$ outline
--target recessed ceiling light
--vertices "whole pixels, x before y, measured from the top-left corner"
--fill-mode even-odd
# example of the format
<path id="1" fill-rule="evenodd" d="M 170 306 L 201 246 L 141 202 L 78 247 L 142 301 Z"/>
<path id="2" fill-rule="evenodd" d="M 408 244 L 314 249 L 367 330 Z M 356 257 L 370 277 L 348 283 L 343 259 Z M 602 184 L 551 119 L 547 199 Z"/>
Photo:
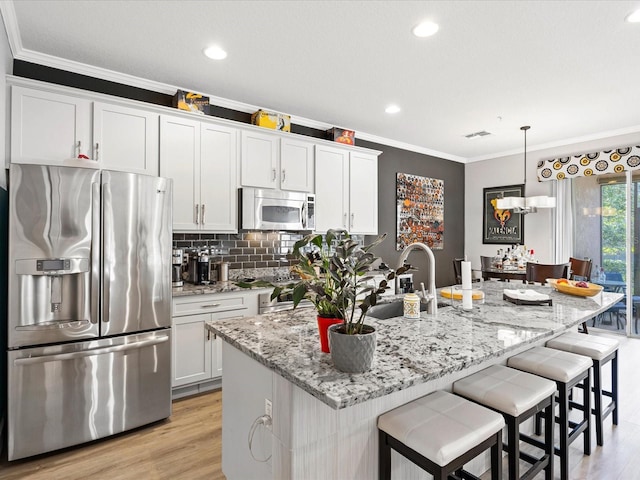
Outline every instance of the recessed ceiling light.
<path id="1" fill-rule="evenodd" d="M 630 14 L 626 17 L 626 21 L 630 23 L 636 23 L 640 22 L 640 9 L 639 9 Z"/>
<path id="2" fill-rule="evenodd" d="M 397 113 L 401 111 L 400 107 L 394 104 L 393 104 L 386 107 L 385 112 L 389 114 L 393 114 Z"/>
<path id="3" fill-rule="evenodd" d="M 439 25 L 430 21 L 426 21 L 421 23 L 414 27 L 412 31 L 414 35 L 421 38 L 430 36 L 435 34 L 439 29 Z"/>
<path id="4" fill-rule="evenodd" d="M 216 45 L 207 48 L 202 52 L 209 58 L 215 60 L 221 60 L 226 58 L 227 56 L 227 52 L 220 47 Z"/>

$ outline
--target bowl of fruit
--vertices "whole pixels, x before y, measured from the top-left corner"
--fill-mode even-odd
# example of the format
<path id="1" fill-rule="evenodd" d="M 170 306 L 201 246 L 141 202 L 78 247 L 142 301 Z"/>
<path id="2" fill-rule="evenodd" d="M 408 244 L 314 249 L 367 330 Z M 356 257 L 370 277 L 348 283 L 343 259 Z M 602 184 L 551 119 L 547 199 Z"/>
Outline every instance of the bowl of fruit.
<path id="1" fill-rule="evenodd" d="M 558 279 L 546 279 L 546 282 L 559 292 L 577 296 L 590 297 L 595 295 L 601 292 L 603 288 L 602 286 L 584 281 L 575 281 L 562 278 Z"/>

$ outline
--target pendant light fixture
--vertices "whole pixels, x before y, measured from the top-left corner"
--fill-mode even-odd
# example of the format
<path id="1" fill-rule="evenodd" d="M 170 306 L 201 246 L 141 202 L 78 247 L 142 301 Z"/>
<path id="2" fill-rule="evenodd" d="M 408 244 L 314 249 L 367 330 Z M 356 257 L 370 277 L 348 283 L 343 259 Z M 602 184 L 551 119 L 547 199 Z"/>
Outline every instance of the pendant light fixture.
<path id="1" fill-rule="evenodd" d="M 496 208 L 503 210 L 511 210 L 515 213 L 524 214 L 537 212 L 537 208 L 554 208 L 556 205 L 556 201 L 555 197 L 543 196 L 521 197 L 510 197 L 497 198 Z M 519 128 L 524 132 L 524 187 L 526 190 L 526 172 L 527 168 L 526 153 L 526 135 L 531 126 L 523 126 Z"/>

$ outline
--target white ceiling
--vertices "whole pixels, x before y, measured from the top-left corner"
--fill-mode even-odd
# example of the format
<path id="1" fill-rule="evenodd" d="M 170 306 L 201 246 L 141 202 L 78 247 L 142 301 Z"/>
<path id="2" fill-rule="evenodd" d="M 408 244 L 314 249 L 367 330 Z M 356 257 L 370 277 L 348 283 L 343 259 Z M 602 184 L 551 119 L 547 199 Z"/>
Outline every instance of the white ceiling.
<path id="1" fill-rule="evenodd" d="M 527 137 L 529 150 L 640 131 L 640 24 L 626 23 L 624 17 L 640 6 L 637 1 L 162 1 L 15 0 L 3 3 L 2 10 L 15 58 L 110 78 L 119 78 L 113 72 L 128 74 L 128 82 L 136 85 L 136 77 L 158 82 L 166 92 L 174 93 L 177 87 L 243 103 L 247 111 L 256 106 L 292 114 L 293 122 L 305 124 L 306 119 L 356 130 L 357 137 L 368 139 L 386 139 L 452 160 L 469 161 L 516 153 L 522 150 L 521 125 L 532 125 Z M 441 26 L 435 37 L 419 39 L 410 34 L 412 27 L 427 18 Z M 216 42 L 228 51 L 228 59 L 215 62 L 204 57 L 202 49 Z M 493 135 L 468 141 L 464 135 L 484 129 Z M 383 113 L 389 103 L 397 103 L 403 110 L 394 116 Z"/>

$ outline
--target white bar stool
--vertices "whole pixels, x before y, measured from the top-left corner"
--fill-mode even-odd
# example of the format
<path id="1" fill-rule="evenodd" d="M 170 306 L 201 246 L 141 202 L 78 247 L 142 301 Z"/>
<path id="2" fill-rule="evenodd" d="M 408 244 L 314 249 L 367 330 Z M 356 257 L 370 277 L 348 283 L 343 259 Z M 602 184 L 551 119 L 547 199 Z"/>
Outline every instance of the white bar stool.
<path id="1" fill-rule="evenodd" d="M 555 452 L 560 458 L 560 472 L 561 480 L 569 479 L 568 447 L 581 433 L 583 436 L 583 450 L 585 455 L 590 455 L 590 394 L 583 395 L 583 406 L 571 401 L 571 406 L 583 412 L 583 417 L 581 421 L 576 423 L 569 420 L 569 395 L 572 388 L 582 382 L 584 392 L 590 392 L 590 368 L 593 362 L 588 357 L 546 347 L 535 347 L 522 353 L 509 358 L 507 363 L 509 367 L 525 371 L 555 381 L 558 392 L 557 401 L 560 415 L 555 419 L 559 425 L 559 448 L 554 448 Z"/>
<path id="2" fill-rule="evenodd" d="M 503 449 L 508 452 L 508 478 L 513 480 L 533 479 L 540 471 L 545 470 L 545 480 L 553 480 L 554 438 L 554 414 L 556 385 L 553 381 L 528 373 L 501 365 L 495 365 L 455 382 L 452 389 L 455 393 L 501 413 L 506 420 L 508 444 L 503 444 Z M 545 442 L 520 433 L 520 426 L 524 421 L 545 410 Z M 540 458 L 520 451 L 520 440 L 542 449 L 544 453 Z M 532 466 L 520 477 L 519 459 L 526 461 Z"/>
<path id="3" fill-rule="evenodd" d="M 391 448 L 432 475 L 435 480 L 444 480 L 454 473 L 465 478 L 478 478 L 463 470 L 463 465 L 491 447 L 491 480 L 500 480 L 502 475 L 502 465 L 501 461 L 503 417 L 499 414 L 456 395 L 441 390 L 417 399 L 379 416 L 377 423 L 379 431 L 379 480 L 391 480 Z"/>
<path id="4" fill-rule="evenodd" d="M 603 423 L 606 417 L 612 414 L 612 425 L 618 425 L 618 354 L 619 342 L 615 339 L 593 335 L 587 335 L 575 332 L 569 332 L 561 335 L 547 342 L 546 347 L 566 351 L 592 358 L 594 405 L 592 412 L 595 417 L 595 421 L 597 445 L 603 446 Z M 611 391 L 607 391 L 602 388 L 602 366 L 611 361 Z M 612 399 L 603 410 L 603 395 Z"/>

